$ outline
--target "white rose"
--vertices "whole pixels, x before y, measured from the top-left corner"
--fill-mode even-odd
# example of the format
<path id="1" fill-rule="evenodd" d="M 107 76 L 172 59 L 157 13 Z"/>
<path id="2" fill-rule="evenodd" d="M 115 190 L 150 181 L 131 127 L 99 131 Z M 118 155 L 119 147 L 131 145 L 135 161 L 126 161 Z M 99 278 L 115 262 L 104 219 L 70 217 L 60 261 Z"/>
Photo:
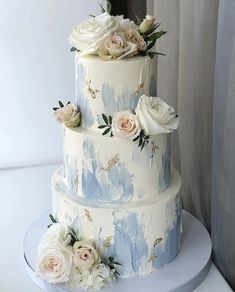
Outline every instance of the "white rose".
<path id="1" fill-rule="evenodd" d="M 70 252 L 65 250 L 66 249 L 61 249 L 55 246 L 49 246 L 42 249 L 41 249 L 37 260 L 36 273 L 38 276 L 47 281 L 51 283 L 57 284 L 64 283 L 68 281 L 72 265 L 72 256 Z"/>
<path id="2" fill-rule="evenodd" d="M 96 265 L 101 262 L 101 260 L 96 250 L 91 244 L 90 242 L 86 241 L 76 241 L 73 247 L 74 257 L 73 259 L 75 266 L 81 270 L 89 269 L 94 265 Z"/>
<path id="3" fill-rule="evenodd" d="M 73 104 L 70 103 L 65 106 L 60 108 L 55 111 L 54 116 L 58 122 L 63 123 L 65 126 L 73 128 L 79 125 L 81 117 L 80 118 L 80 113 L 77 108 L 74 104 Z"/>
<path id="4" fill-rule="evenodd" d="M 126 34 L 127 41 L 131 42 L 135 44 L 136 44 L 137 48 L 137 50 L 141 51 L 145 51 L 147 49 L 147 45 L 143 38 L 140 34 L 136 29 L 131 29 L 127 31 Z"/>
<path id="5" fill-rule="evenodd" d="M 115 18 L 115 17 L 111 16 L 106 12 L 94 17 L 90 17 L 90 18 L 84 21 L 77 26 L 73 28 L 72 32 L 69 37 L 69 41 L 71 45 L 77 49 L 82 52 L 81 55 L 91 54 L 95 54 L 97 51 L 103 44 L 106 38 L 110 36 L 113 32 L 117 31 L 119 24 Z"/>
<path id="6" fill-rule="evenodd" d="M 174 109 L 165 102 L 160 98 L 156 97 L 151 97 L 144 95 L 142 95 L 139 100 L 136 110 L 136 114 L 139 120 L 142 129 L 144 130 L 146 134 L 153 135 L 164 133 L 169 133 L 178 128 L 179 119 L 174 113 Z"/>
<path id="7" fill-rule="evenodd" d="M 117 137 L 126 138 L 133 140 L 134 139 L 140 134 L 141 129 L 139 121 L 136 115 L 135 115 L 129 110 L 124 110 L 126 111 L 121 111 L 114 114 L 112 121 L 112 127 L 113 135 Z"/>
<path id="8" fill-rule="evenodd" d="M 59 246 L 62 248 L 67 246 L 71 241 L 71 236 L 67 227 L 64 225 L 60 223 L 53 223 L 44 234 L 42 238 L 41 242 L 39 246 L 39 250 L 45 247 L 46 246 Z"/>
<path id="9" fill-rule="evenodd" d="M 122 15 L 117 21 L 118 23 L 119 21 L 119 30 L 124 32 L 128 32 L 126 31 L 133 29 L 137 29 L 137 27 L 134 22 L 127 18 L 128 19 L 124 19 Z"/>

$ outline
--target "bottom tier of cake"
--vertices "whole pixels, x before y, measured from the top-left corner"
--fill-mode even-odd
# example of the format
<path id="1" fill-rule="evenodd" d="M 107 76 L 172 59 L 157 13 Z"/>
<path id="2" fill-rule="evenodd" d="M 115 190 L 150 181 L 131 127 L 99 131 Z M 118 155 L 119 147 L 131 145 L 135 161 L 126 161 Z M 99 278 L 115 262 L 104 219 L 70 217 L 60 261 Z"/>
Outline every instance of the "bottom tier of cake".
<path id="1" fill-rule="evenodd" d="M 122 265 L 116 267 L 122 277 L 147 274 L 174 260 L 180 248 L 181 230 L 181 200 L 180 196 L 181 182 L 180 176 L 176 171 L 172 171 L 171 186 L 155 198 L 151 200 L 132 203 L 128 203 L 93 205 L 87 204 L 76 195 L 69 193 L 66 186 L 63 182 L 63 170 L 59 169 L 53 176 L 52 180 L 53 202 L 53 212 L 59 221 L 64 223 L 70 226 L 77 231 L 81 239 L 91 240 L 98 250 L 103 262 L 107 262 L 110 256 L 117 262 Z"/>

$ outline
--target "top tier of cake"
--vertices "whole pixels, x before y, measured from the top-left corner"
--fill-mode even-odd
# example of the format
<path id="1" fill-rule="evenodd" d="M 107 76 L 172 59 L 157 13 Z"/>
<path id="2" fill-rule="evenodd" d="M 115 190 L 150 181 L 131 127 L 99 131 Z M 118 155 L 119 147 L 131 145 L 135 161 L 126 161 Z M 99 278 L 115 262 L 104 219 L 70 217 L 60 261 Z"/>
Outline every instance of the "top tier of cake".
<path id="1" fill-rule="evenodd" d="M 155 57 L 151 59 L 149 56 L 141 56 L 117 60 L 105 61 L 96 56 L 89 56 L 81 57 L 77 53 L 75 58 L 76 70 L 76 102 L 82 113 L 81 127 L 99 132 L 98 126 L 103 123 L 102 118 L 102 114 L 113 116 L 114 113 L 123 110 L 135 109 L 140 96 L 144 94 L 152 96 L 156 96 L 156 82 L 157 78 L 156 74 L 157 66 L 157 58 Z"/>

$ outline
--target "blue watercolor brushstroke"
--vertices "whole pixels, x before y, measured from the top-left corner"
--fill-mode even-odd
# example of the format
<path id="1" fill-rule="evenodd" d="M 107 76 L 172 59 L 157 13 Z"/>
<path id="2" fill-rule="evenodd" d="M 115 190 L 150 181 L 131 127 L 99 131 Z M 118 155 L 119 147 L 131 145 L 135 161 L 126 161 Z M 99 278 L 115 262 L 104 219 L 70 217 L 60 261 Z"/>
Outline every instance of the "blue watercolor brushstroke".
<path id="1" fill-rule="evenodd" d="M 140 95 L 136 95 L 134 91 L 130 89 L 126 86 L 123 87 L 123 89 L 122 93 L 115 98 L 114 92 L 114 88 L 111 86 L 107 84 L 103 84 L 102 87 L 102 94 L 103 108 L 103 112 L 97 115 L 97 120 L 98 124 L 103 124 L 102 115 L 102 113 L 113 116 L 116 112 L 123 110 L 134 110 L 137 106 L 137 105 Z"/>
<path id="2" fill-rule="evenodd" d="M 159 269 L 160 268 L 164 265 L 173 261 L 177 255 L 180 247 L 180 240 L 181 212 L 181 203 L 179 199 L 176 203 L 176 219 L 172 227 L 167 229 L 165 239 L 165 243 L 164 245 L 161 243 L 157 245 L 157 246 L 153 248 L 153 251 L 156 256 L 153 261 L 152 264 L 155 269 Z"/>
<path id="3" fill-rule="evenodd" d="M 141 258 L 147 258 L 148 254 L 148 247 L 146 243 L 144 235 L 143 226 L 139 224 L 137 214 L 131 213 L 124 218 L 120 220 L 115 220 L 114 224 L 115 226 L 114 245 L 116 256 L 115 254 L 114 260 L 122 264 L 120 270 L 122 274 L 131 274 L 140 272 L 141 264 Z"/>
<path id="4" fill-rule="evenodd" d="M 109 263 L 109 259 L 110 257 L 115 258 L 116 254 L 115 247 L 113 243 L 111 243 L 109 247 L 105 246 L 104 245 L 105 239 L 102 234 L 102 229 L 101 227 L 97 238 L 95 241 L 96 247 L 99 252 L 99 253 L 101 257 L 102 262 L 105 262 L 103 263 L 107 264 Z"/>
<path id="5" fill-rule="evenodd" d="M 133 195 L 134 190 L 132 182 L 132 176 L 126 168 L 124 163 L 119 162 L 115 165 L 114 165 L 110 171 L 103 171 L 104 166 L 101 162 L 96 156 L 93 143 L 90 139 L 86 139 L 83 144 L 84 155 L 87 162 L 90 162 L 91 169 L 87 168 L 86 163 L 83 167 L 82 178 L 82 184 L 83 194 L 86 199 L 94 201 L 121 202 L 126 202 L 130 201 Z"/>
<path id="6" fill-rule="evenodd" d="M 67 156 L 66 161 L 67 169 L 67 173 L 68 191 L 70 192 L 75 193 L 77 192 L 78 182 L 77 184 L 78 178 L 78 173 L 76 159 Z"/>
<path id="7" fill-rule="evenodd" d="M 76 98 L 76 104 L 79 108 L 82 114 L 82 122 L 83 126 L 87 128 L 92 126 L 94 122 L 94 118 L 93 117 L 92 112 L 89 106 L 89 102 L 87 98 L 84 93 L 84 90 L 86 86 L 86 71 L 84 65 L 80 63 L 81 64 L 78 64 L 76 69 L 77 69 Z"/>
<path id="8" fill-rule="evenodd" d="M 164 190 L 169 186 L 170 182 L 170 162 L 171 148 L 170 135 L 168 135 L 167 139 L 166 148 L 164 152 L 162 154 L 162 166 L 158 176 L 158 181 L 157 186 L 158 192 L 160 192 Z"/>

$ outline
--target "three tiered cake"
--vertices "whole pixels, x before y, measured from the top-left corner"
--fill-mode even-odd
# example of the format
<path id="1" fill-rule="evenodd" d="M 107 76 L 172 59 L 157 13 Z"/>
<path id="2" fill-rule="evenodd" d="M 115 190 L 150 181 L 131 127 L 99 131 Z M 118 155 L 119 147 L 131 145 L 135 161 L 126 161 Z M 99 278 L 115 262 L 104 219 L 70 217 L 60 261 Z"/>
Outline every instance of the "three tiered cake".
<path id="1" fill-rule="evenodd" d="M 138 276 L 150 273 L 173 261 L 179 251 L 181 234 L 181 200 L 180 196 L 181 182 L 180 175 L 171 166 L 170 158 L 171 150 L 171 132 L 178 127 L 178 118 L 171 107 L 161 99 L 156 97 L 157 61 L 155 54 L 148 54 L 149 45 L 156 39 L 150 37 L 158 26 L 153 17 L 147 16 L 139 26 L 121 16 L 113 17 L 106 12 L 84 22 L 74 29 L 70 37 L 70 42 L 74 45 L 73 50 L 80 51 L 75 53 L 76 75 L 76 98 L 75 105 L 70 103 L 63 105 L 60 101 L 60 108 L 55 108 L 55 115 L 58 121 L 63 122 L 64 166 L 56 171 L 52 177 L 53 207 L 52 225 L 45 234 L 39 247 L 38 270 L 39 276 L 53 283 L 67 283 L 84 288 L 101 288 L 112 283 L 116 273 L 120 277 Z M 97 33 L 98 37 L 94 40 Z"/>

